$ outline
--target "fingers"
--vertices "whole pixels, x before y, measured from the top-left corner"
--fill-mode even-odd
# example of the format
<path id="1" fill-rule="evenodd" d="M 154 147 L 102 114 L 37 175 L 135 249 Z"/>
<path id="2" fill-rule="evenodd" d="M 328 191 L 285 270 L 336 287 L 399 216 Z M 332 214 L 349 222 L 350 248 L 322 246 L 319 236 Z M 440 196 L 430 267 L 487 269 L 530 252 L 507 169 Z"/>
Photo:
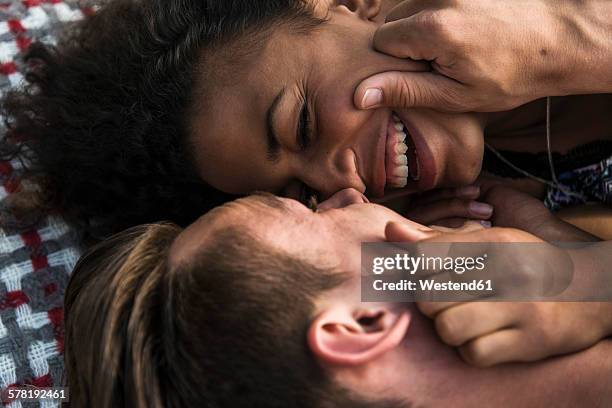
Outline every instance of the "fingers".
<path id="1" fill-rule="evenodd" d="M 504 304 L 498 306 L 495 313 L 488 313 L 486 309 L 490 309 L 492 304 L 485 302 L 466 303 L 453 307 L 448 308 L 437 314 L 435 318 L 435 326 L 439 336 L 447 344 L 453 346 L 460 346 L 472 340 L 509 327 L 513 322 L 511 308 Z"/>
<path id="2" fill-rule="evenodd" d="M 443 232 L 458 232 L 458 230 L 462 230 L 463 233 L 468 231 L 463 231 L 463 227 L 467 225 L 472 225 L 472 221 L 466 219 L 461 217 L 451 217 L 446 219 L 437 220 L 434 224 L 430 224 L 430 227 L 435 230 Z M 481 228 L 485 227 L 482 224 L 480 227 Z"/>
<path id="3" fill-rule="evenodd" d="M 381 107 L 391 107 L 405 109 L 416 106 L 433 108 L 444 111 L 455 112 L 467 112 L 473 110 L 469 103 L 463 98 L 464 92 L 463 85 L 456 81 L 442 75 L 430 72 L 421 73 L 390 71 L 374 75 L 366 79 L 357 87 L 354 97 L 354 103 L 360 109 L 369 109 Z"/>
<path id="4" fill-rule="evenodd" d="M 439 2 L 430 0 L 405 0 L 395 7 L 387 14 L 386 18 L 386 22 L 390 22 L 410 17 L 426 9 L 435 9 L 439 8 Z"/>
<path id="5" fill-rule="evenodd" d="M 505 362 L 518 361 L 531 361 L 530 354 L 523 346 L 523 337 L 520 331 L 516 329 L 507 329 L 498 331 L 486 336 L 477 338 L 462 346 L 458 350 L 462 358 L 469 364 L 479 367 L 488 367 Z"/>
<path id="6" fill-rule="evenodd" d="M 442 74 L 448 72 L 443 68 L 455 66 L 455 47 L 445 39 L 447 27 L 431 10 L 437 7 L 430 2 L 418 1 L 405 1 L 394 9 L 388 18 L 390 22 L 384 24 L 374 33 L 373 44 L 374 48 L 383 53 L 400 58 L 411 59 L 417 61 L 431 61 L 434 72 L 419 73 L 409 72 L 388 72 L 375 75 L 363 81 L 358 87 L 355 94 L 355 105 L 361 109 L 369 109 L 383 106 L 396 108 L 427 107 L 445 111 L 464 112 L 476 110 L 465 101 L 466 87 L 458 81 Z"/>
<path id="7" fill-rule="evenodd" d="M 420 220 L 422 224 L 433 224 L 437 227 L 455 228 L 454 229 L 467 227 L 470 229 L 463 231 L 452 231 L 455 232 L 465 232 L 482 228 L 483 224 L 476 228 L 477 223 L 467 223 L 467 220 L 480 219 L 485 219 L 489 218 L 491 210 L 487 204 L 483 205 L 474 201 L 480 196 L 480 188 L 477 186 L 464 186 L 466 187 L 439 189 L 427 192 L 411 197 L 410 204 L 411 209 L 405 214 L 409 219 Z M 475 208 L 477 212 L 481 209 L 478 216 L 474 211 Z M 485 209 L 483 214 L 482 208 Z M 491 225 L 483 225 L 487 227 Z M 445 232 L 451 231 L 443 230 Z"/>
<path id="8" fill-rule="evenodd" d="M 410 203 L 415 206 L 419 206 L 443 199 L 453 198 L 457 198 L 473 200 L 477 199 L 480 195 L 480 190 L 479 186 L 465 186 L 467 187 L 453 188 L 449 188 L 439 189 L 423 193 L 415 197 Z"/>
<path id="9" fill-rule="evenodd" d="M 409 197 L 411 205 L 416 206 L 422 205 L 431 202 L 446 198 L 450 198 L 454 197 L 466 199 L 477 199 L 480 195 L 480 186 L 470 186 L 455 188 L 437 189 L 419 194 L 415 194 L 414 191 L 407 189 L 386 192 L 384 197 L 370 200 L 373 202 L 381 204 L 400 198 Z"/>
<path id="10" fill-rule="evenodd" d="M 522 314 L 521 304 L 509 303 L 474 302 L 468 303 L 443 302 L 423 302 L 416 305 L 427 316 L 434 319 L 435 328 L 441 340 L 450 346 L 457 347 L 461 356 L 467 363 L 480 367 L 486 367 L 505 362 L 516 361 L 527 361 L 536 357 L 537 351 L 529 344 L 528 339 L 523 332 L 515 327 Z"/>
<path id="11" fill-rule="evenodd" d="M 471 219 L 480 219 L 485 220 L 491 217 L 493 213 L 493 208 L 490 204 L 469 200 L 465 200 L 458 198 L 452 198 L 434 202 L 409 210 L 405 215 L 407 218 L 425 225 L 432 224 L 439 220 L 457 217 Z"/>
<path id="12" fill-rule="evenodd" d="M 422 313 L 428 317 L 433 318 L 438 314 L 443 311 L 449 308 L 458 304 L 457 302 L 418 302 L 417 307 Z"/>
<path id="13" fill-rule="evenodd" d="M 429 226 L 434 230 L 442 232 L 455 233 L 465 233 L 479 231 L 485 228 L 491 228 L 492 226 L 490 221 L 483 220 L 479 221 L 471 220 L 467 220 L 464 218 L 449 218 L 440 220 L 434 225 Z"/>
<path id="14" fill-rule="evenodd" d="M 520 242 L 524 243 L 533 242 L 542 242 L 541 240 L 531 234 L 518 230 L 510 228 L 487 228 L 477 231 L 466 233 L 444 234 L 440 234 L 427 239 L 427 242 L 454 243 L 460 242 L 467 243 L 492 243 L 515 242 Z"/>
<path id="15" fill-rule="evenodd" d="M 423 14 L 418 14 L 413 16 L 390 22 L 380 26 L 374 34 L 373 41 L 374 48 L 379 51 L 400 58 L 408 58 L 417 61 L 434 61 L 439 55 L 434 44 L 432 44 L 432 32 L 427 29 L 430 27 L 422 27 L 428 25 L 423 17 Z M 431 46 L 425 46 L 427 42 Z"/>

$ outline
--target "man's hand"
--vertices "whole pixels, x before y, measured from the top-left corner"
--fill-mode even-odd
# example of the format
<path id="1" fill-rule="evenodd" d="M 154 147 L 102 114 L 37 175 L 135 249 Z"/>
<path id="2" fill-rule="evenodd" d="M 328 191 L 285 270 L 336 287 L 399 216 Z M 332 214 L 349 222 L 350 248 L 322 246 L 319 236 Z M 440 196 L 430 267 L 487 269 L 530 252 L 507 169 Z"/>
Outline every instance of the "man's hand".
<path id="1" fill-rule="evenodd" d="M 382 106 L 404 108 L 418 106 L 447 111 L 476 111 L 485 112 L 509 110 L 540 97 L 584 93 L 612 92 L 612 2 L 604 0 L 517 0 L 509 1 L 487 0 L 405 0 L 387 15 L 387 22 L 378 29 L 374 37 L 374 48 L 395 57 L 431 61 L 432 71 L 427 73 L 388 72 L 375 75 L 363 81 L 355 91 L 355 105 L 362 109 Z"/>

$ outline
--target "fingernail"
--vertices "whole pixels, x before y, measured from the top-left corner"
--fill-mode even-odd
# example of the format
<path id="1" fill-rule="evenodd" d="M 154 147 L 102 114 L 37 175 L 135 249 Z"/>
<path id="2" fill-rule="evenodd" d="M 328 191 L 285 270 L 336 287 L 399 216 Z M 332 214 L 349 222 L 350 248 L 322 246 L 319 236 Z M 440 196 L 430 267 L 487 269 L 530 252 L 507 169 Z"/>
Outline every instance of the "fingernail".
<path id="1" fill-rule="evenodd" d="M 362 107 L 365 109 L 373 107 L 381 103 L 383 97 L 382 90 L 378 88 L 371 88 L 366 90 L 363 97 L 362 102 Z"/>
<path id="2" fill-rule="evenodd" d="M 475 198 L 479 196 L 480 192 L 480 187 L 478 186 L 465 186 L 467 187 L 462 187 L 457 189 L 456 192 L 456 196 L 459 198 Z"/>
<path id="3" fill-rule="evenodd" d="M 488 221 L 482 220 L 484 221 L 480 221 L 480 223 L 483 227 L 489 229 L 487 228 L 492 228 L 492 223 L 489 221 Z"/>
<path id="4" fill-rule="evenodd" d="M 474 201 L 469 204 L 469 211 L 473 214 L 477 216 L 483 217 L 487 217 L 491 216 L 493 212 L 493 208 L 491 205 L 484 203 Z"/>

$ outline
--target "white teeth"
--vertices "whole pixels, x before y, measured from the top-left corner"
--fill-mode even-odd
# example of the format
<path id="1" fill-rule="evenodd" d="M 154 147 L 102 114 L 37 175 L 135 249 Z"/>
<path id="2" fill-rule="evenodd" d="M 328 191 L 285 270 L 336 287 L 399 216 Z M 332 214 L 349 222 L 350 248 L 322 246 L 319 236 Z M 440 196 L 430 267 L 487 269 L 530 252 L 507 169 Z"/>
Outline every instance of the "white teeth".
<path id="1" fill-rule="evenodd" d="M 401 188 L 406 187 L 407 183 L 407 178 L 403 178 L 399 177 L 401 178 L 393 178 L 388 180 L 388 184 L 392 187 Z"/>
<path id="2" fill-rule="evenodd" d="M 399 166 L 394 169 L 393 174 L 395 177 L 406 178 L 408 177 L 409 171 L 408 167 L 406 166 Z"/>
<path id="3" fill-rule="evenodd" d="M 408 149 L 408 148 L 404 142 L 396 144 L 395 148 L 395 152 L 402 155 L 406 153 Z"/>
<path id="4" fill-rule="evenodd" d="M 387 170 L 387 186 L 395 188 L 403 188 L 407 186 L 410 173 L 409 167 L 407 166 L 408 160 L 406 153 L 408 148 L 405 142 L 407 135 L 405 131 L 405 127 L 400 118 L 393 112 L 392 117 L 394 124 L 394 128 L 396 132 L 393 136 L 395 139 L 394 152 L 387 152 L 391 155 L 390 162 L 387 164 L 392 168 Z"/>
<path id="5" fill-rule="evenodd" d="M 405 154 L 401 154 L 395 156 L 394 162 L 396 165 L 405 166 L 407 165 L 407 157 Z"/>

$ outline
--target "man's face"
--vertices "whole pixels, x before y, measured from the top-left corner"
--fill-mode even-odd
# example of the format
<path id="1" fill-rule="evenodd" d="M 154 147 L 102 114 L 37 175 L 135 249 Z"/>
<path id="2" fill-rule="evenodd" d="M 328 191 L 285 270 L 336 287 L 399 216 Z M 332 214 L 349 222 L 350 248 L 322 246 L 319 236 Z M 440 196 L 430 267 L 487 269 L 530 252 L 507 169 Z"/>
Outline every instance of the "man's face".
<path id="1" fill-rule="evenodd" d="M 326 210 L 314 212 L 296 200 L 271 196 L 256 195 L 235 201 L 217 209 L 204 216 L 185 230 L 173 245 L 175 257 L 182 253 L 185 257 L 196 252 L 210 239 L 214 239 L 215 231 L 232 226 L 236 226 L 244 230 L 269 247 L 279 250 L 293 257 L 324 267 L 328 267 L 359 276 L 361 243 L 366 242 L 381 242 L 385 240 L 385 226 L 392 221 L 405 224 L 417 229 L 428 230 L 427 228 L 408 220 L 391 210 L 379 205 L 367 203 L 362 195 L 353 190 L 345 190 L 335 195 L 330 201 L 335 201 L 331 205 L 321 204 Z"/>
<path id="2" fill-rule="evenodd" d="M 250 193 L 254 191 L 266 191 L 298 199 L 307 191 L 313 190 L 323 199 L 345 188 L 354 188 L 371 197 L 381 196 L 386 189 L 405 184 L 412 190 L 426 190 L 438 186 L 455 186 L 473 182 L 480 169 L 483 147 L 482 126 L 473 114 L 451 115 L 423 109 L 395 110 L 405 130 L 396 130 L 392 111 L 386 108 L 364 111 L 356 109 L 353 102 L 355 88 L 365 78 L 384 71 L 420 71 L 428 69 L 427 65 L 379 53 L 372 48 L 372 35 L 384 19 L 383 13 L 398 2 L 383 2 L 383 11 L 371 18 L 365 18 L 333 1 L 316 1 L 318 13 L 329 21 L 306 34 L 299 34 L 287 26 L 274 27 L 264 49 L 239 64 L 241 68 L 223 81 L 216 81 L 212 75 L 202 75 L 207 90 L 196 102 L 198 108 L 192 122 L 194 151 L 199 174 L 211 186 L 229 193 Z"/>

